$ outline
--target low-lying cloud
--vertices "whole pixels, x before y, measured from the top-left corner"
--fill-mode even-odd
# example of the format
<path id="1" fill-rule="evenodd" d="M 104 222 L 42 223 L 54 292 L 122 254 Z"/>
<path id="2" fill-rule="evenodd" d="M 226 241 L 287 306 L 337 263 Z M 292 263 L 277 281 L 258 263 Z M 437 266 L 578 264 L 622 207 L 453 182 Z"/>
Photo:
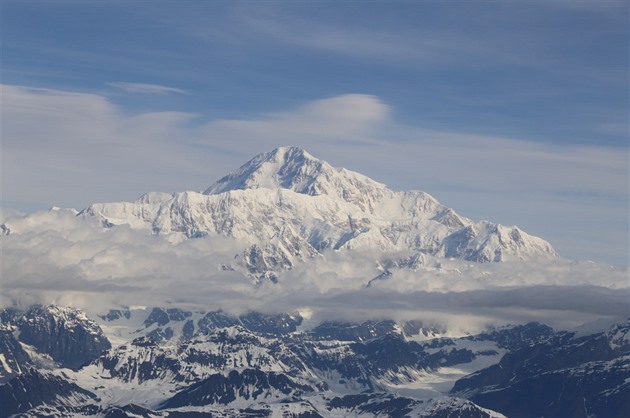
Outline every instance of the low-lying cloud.
<path id="1" fill-rule="evenodd" d="M 53 210 L 27 215 L 5 212 L 2 221 L 13 232 L 2 238 L 2 304 L 54 303 L 82 307 L 94 315 L 115 307 L 137 305 L 152 306 L 185 305 L 207 310 L 222 309 L 236 314 L 250 310 L 271 311 L 309 311 L 316 320 L 334 319 L 363 320 L 370 318 L 418 319 L 451 326 L 481 328 L 486 325 L 537 320 L 559 327 L 569 327 L 605 317 L 615 318 L 629 315 L 627 269 L 617 269 L 592 263 L 558 260 L 535 263 L 515 262 L 480 264 L 456 260 L 435 260 L 428 258 L 420 269 L 393 268 L 390 278 L 366 284 L 380 273 L 377 261 L 388 256 L 374 252 L 341 251 L 327 253 L 280 275 L 279 282 L 254 286 L 243 273 L 221 269 L 222 265 L 235 263 L 234 256 L 243 250 L 235 240 L 222 237 L 208 237 L 172 243 L 163 238 L 125 226 L 103 228 L 97 219 L 76 217 L 71 210 Z"/>

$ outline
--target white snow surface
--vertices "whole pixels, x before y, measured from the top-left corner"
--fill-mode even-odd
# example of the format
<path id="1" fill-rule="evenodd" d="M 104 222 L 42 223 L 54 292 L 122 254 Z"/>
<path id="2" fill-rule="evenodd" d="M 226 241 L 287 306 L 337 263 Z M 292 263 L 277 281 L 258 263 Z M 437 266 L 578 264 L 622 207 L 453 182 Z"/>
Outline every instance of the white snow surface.
<path id="1" fill-rule="evenodd" d="M 361 174 L 341 168 L 334 168 L 297 147 L 282 147 L 256 157 L 231 174 L 219 180 L 203 192 L 149 193 L 132 202 L 100 203 L 92 204 L 79 214 L 84 217 L 96 216 L 109 225 L 128 225 L 136 229 L 144 229 L 176 241 L 207 235 L 233 237 L 248 245 L 259 245 L 266 253 L 284 260 L 283 268 L 313 257 L 327 249 L 377 249 L 383 251 L 413 250 L 441 257 L 453 257 L 485 262 L 512 258 L 527 259 L 534 257 L 553 258 L 558 257 L 551 245 L 542 239 L 531 236 L 514 226 L 508 227 L 485 221 L 475 222 L 442 205 L 429 194 L 418 191 L 397 192 Z"/>

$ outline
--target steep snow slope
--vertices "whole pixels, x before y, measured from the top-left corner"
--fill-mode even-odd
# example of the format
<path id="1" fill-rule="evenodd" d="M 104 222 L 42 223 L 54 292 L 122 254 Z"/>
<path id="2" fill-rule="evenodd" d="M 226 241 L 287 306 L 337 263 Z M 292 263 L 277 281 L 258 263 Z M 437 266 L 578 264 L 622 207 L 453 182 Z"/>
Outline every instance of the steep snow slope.
<path id="1" fill-rule="evenodd" d="M 393 193 L 385 186 L 363 175 L 342 168 L 336 169 L 326 162 L 315 158 L 303 149 L 296 147 L 279 147 L 270 152 L 258 155 L 234 172 L 222 178 L 205 190 L 204 194 L 218 194 L 229 191 L 263 188 L 268 189 L 286 189 L 311 196 L 327 195 L 333 198 L 351 203 L 359 207 L 365 212 L 372 212 L 374 203 Z"/>

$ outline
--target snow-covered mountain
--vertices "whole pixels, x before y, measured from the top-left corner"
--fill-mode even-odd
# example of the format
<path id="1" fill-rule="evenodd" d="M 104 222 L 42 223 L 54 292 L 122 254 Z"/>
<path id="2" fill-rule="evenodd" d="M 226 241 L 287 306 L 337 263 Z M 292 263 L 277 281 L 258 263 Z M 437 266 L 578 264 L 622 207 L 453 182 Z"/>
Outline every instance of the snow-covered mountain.
<path id="1" fill-rule="evenodd" d="M 316 417 L 485 418 L 509 416 L 590 417 L 625 417 L 630 392 L 629 341 L 630 318 L 621 321 L 606 329 L 578 335 L 536 323 L 490 328 L 481 333 L 458 337 L 426 336 L 426 329 L 408 323 L 391 321 L 357 323 L 331 322 L 303 326 L 300 314 L 265 314 L 251 311 L 237 317 L 220 311 L 203 311 L 156 307 L 113 310 L 100 316 L 100 325 L 76 309 L 34 306 L 25 309 L 0 309 L 0 324 L 11 344 L 0 344 L 0 362 L 13 371 L 0 383 L 0 416 L 41 417 L 87 416 L 100 417 L 240 417 L 245 416 L 311 418 Z M 57 352 L 59 347 L 89 360 L 82 366 L 69 369 Z M 39 332 L 38 345 L 31 345 L 30 327 Z M 92 336 L 98 347 L 72 334 Z M 59 324 L 56 332 L 41 324 Z M 40 361 L 44 356 L 53 359 L 45 364 Z"/>
<path id="2" fill-rule="evenodd" d="M 517 228 L 464 218 L 423 191 L 395 191 L 360 174 L 333 167 L 297 147 L 284 147 L 259 155 L 202 192 L 148 193 L 134 202 L 96 203 L 81 211 L 55 208 L 29 215 L 9 215 L 0 227 L 4 254 L 0 318 L 0 417 L 63 417 L 67 416 L 122 417 L 347 417 L 484 418 L 549 416 L 622 417 L 630 406 L 630 326 L 627 317 L 627 271 L 558 258 L 550 244 Z M 582 325 L 577 332 L 555 331 L 550 326 L 529 321 L 557 319 Z M 251 287 L 242 277 L 279 281 Z M 74 307 L 60 308 L 60 300 Z"/>
<path id="3" fill-rule="evenodd" d="M 585 417 L 596 416 L 625 417 L 630 409 L 630 339 L 628 335 L 630 318 L 613 325 L 608 331 L 579 336 L 572 333 L 559 333 L 540 343 L 520 348 L 505 355 L 499 363 L 463 378 L 454 385 L 451 394 L 465 397 L 484 407 L 503 412 L 508 416 Z"/>
<path id="4" fill-rule="evenodd" d="M 0 384 L 14 375 L 22 373 L 28 367 L 40 367 L 52 364 L 67 368 L 76 369 L 91 361 L 100 355 L 102 351 L 110 348 L 111 344 L 103 334 L 99 326 L 78 309 L 49 306 L 43 307 L 35 305 L 24 311 L 11 308 L 0 310 Z"/>
<path id="5" fill-rule="evenodd" d="M 243 246 L 239 261 L 253 276 L 273 278 L 277 272 L 331 250 L 372 249 L 385 252 L 410 251 L 438 257 L 457 258 L 478 262 L 496 262 L 508 259 L 555 258 L 557 254 L 548 242 L 525 233 L 517 227 L 508 227 L 485 221 L 476 222 L 461 216 L 426 193 L 419 191 L 393 191 L 366 176 L 341 168 L 335 168 L 298 147 L 281 147 L 272 151 L 258 155 L 237 170 L 214 183 L 203 192 L 149 193 L 132 202 L 100 203 L 93 204 L 81 211 L 79 216 L 101 218 L 104 226 L 129 225 L 133 228 L 146 230 L 175 241 L 206 236 L 225 236 L 234 238 Z"/>

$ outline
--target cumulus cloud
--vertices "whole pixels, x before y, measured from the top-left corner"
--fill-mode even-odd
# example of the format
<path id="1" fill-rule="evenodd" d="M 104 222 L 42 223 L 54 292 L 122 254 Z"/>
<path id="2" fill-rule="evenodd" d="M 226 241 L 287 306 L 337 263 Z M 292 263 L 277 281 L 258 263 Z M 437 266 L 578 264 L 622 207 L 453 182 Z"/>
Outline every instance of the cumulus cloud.
<path id="1" fill-rule="evenodd" d="M 125 226 L 109 229 L 103 228 L 95 218 L 77 218 L 72 210 L 53 210 L 27 215 L 10 214 L 3 221 L 11 229 L 11 235 L 3 237 L 2 290 L 5 296 L 15 300 L 34 299 L 48 303 L 62 299 L 67 301 L 71 296 L 91 294 L 92 298 L 80 297 L 101 308 L 124 301 L 128 304 L 147 303 L 153 301 L 157 304 L 196 293 L 219 295 L 228 288 L 228 292 L 245 291 L 252 287 L 246 277 L 228 272 L 219 273 L 220 263 L 231 260 L 242 249 L 231 239 L 216 237 L 211 240 L 190 240 L 175 246 L 164 239 Z M 71 304 L 80 306 L 81 301 Z"/>
<path id="2" fill-rule="evenodd" d="M 172 87 L 165 86 L 161 85 L 141 83 L 117 82 L 110 82 L 109 85 L 116 88 L 130 93 L 153 94 L 161 94 L 159 95 L 176 93 L 179 94 L 187 94 L 188 92 L 184 90 Z"/>

